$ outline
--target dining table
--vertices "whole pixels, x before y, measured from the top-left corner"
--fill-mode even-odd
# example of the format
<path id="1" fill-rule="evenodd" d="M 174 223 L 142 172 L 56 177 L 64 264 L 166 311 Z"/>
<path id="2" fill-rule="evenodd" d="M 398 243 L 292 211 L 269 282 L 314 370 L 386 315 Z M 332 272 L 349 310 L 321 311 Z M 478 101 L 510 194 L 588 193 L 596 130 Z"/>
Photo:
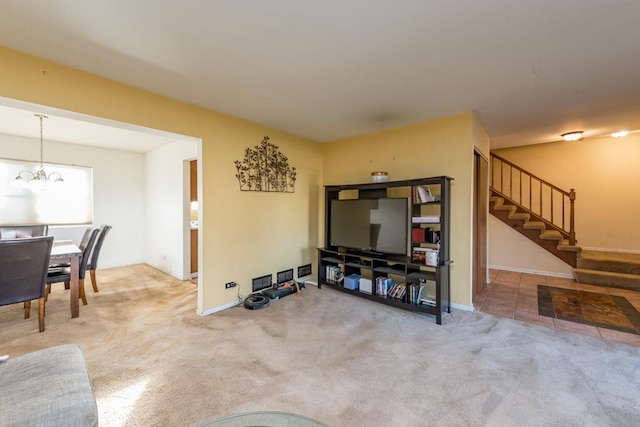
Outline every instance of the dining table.
<path id="1" fill-rule="evenodd" d="M 50 265 L 69 263 L 70 267 L 70 305 L 71 317 L 75 318 L 79 317 L 79 268 L 82 252 L 79 247 L 69 240 L 54 241 L 51 252 L 50 261 Z"/>

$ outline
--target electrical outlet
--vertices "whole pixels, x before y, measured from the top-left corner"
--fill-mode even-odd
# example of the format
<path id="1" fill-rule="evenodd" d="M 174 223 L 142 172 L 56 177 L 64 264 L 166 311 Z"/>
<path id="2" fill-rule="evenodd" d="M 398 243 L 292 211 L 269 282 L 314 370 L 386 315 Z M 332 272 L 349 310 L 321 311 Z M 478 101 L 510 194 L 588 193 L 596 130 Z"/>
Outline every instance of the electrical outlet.
<path id="1" fill-rule="evenodd" d="M 237 286 L 237 284 L 236 283 L 232 281 L 233 282 L 229 282 L 225 283 L 225 289 L 227 289 Z"/>

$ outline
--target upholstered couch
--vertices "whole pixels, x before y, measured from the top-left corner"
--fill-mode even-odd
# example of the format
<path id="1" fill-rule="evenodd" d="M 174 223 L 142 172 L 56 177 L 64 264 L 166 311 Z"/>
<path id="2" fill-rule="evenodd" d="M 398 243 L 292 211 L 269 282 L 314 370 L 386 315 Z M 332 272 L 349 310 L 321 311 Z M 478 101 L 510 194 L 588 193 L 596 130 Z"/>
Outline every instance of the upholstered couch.
<path id="1" fill-rule="evenodd" d="M 0 426 L 98 426 L 98 412 L 91 382 L 83 354 L 77 345 L 68 344 L 45 349 L 15 357 L 11 357 L 0 365 Z"/>

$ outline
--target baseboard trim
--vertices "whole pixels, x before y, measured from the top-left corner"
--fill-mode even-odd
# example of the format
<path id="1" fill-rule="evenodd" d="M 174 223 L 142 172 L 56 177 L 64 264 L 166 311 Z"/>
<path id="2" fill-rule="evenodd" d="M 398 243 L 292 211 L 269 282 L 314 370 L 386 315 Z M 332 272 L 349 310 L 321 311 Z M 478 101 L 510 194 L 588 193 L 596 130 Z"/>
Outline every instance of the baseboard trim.
<path id="1" fill-rule="evenodd" d="M 573 274 L 571 273 L 546 272 L 546 271 L 517 268 L 504 266 L 489 265 L 490 269 L 502 270 L 514 272 L 523 273 L 542 275 L 554 277 L 574 279 Z"/>
<path id="2" fill-rule="evenodd" d="M 233 302 L 217 307 L 203 311 L 202 313 L 198 313 L 202 316 L 207 316 L 236 306 L 239 305 L 239 301 L 233 301 Z"/>
<path id="3" fill-rule="evenodd" d="M 476 310 L 475 309 L 473 306 L 469 306 L 455 303 L 451 303 L 451 307 L 455 309 L 472 312 Z"/>

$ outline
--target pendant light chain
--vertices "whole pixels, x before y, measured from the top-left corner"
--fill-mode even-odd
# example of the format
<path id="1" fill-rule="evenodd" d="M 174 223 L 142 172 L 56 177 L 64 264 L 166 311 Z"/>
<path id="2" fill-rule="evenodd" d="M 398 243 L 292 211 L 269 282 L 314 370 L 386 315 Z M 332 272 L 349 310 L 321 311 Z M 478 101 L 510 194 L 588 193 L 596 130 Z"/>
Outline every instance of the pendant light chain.
<path id="1" fill-rule="evenodd" d="M 42 170 L 43 168 L 43 119 L 48 118 L 47 116 L 38 114 L 34 114 L 40 119 L 40 166 Z"/>

